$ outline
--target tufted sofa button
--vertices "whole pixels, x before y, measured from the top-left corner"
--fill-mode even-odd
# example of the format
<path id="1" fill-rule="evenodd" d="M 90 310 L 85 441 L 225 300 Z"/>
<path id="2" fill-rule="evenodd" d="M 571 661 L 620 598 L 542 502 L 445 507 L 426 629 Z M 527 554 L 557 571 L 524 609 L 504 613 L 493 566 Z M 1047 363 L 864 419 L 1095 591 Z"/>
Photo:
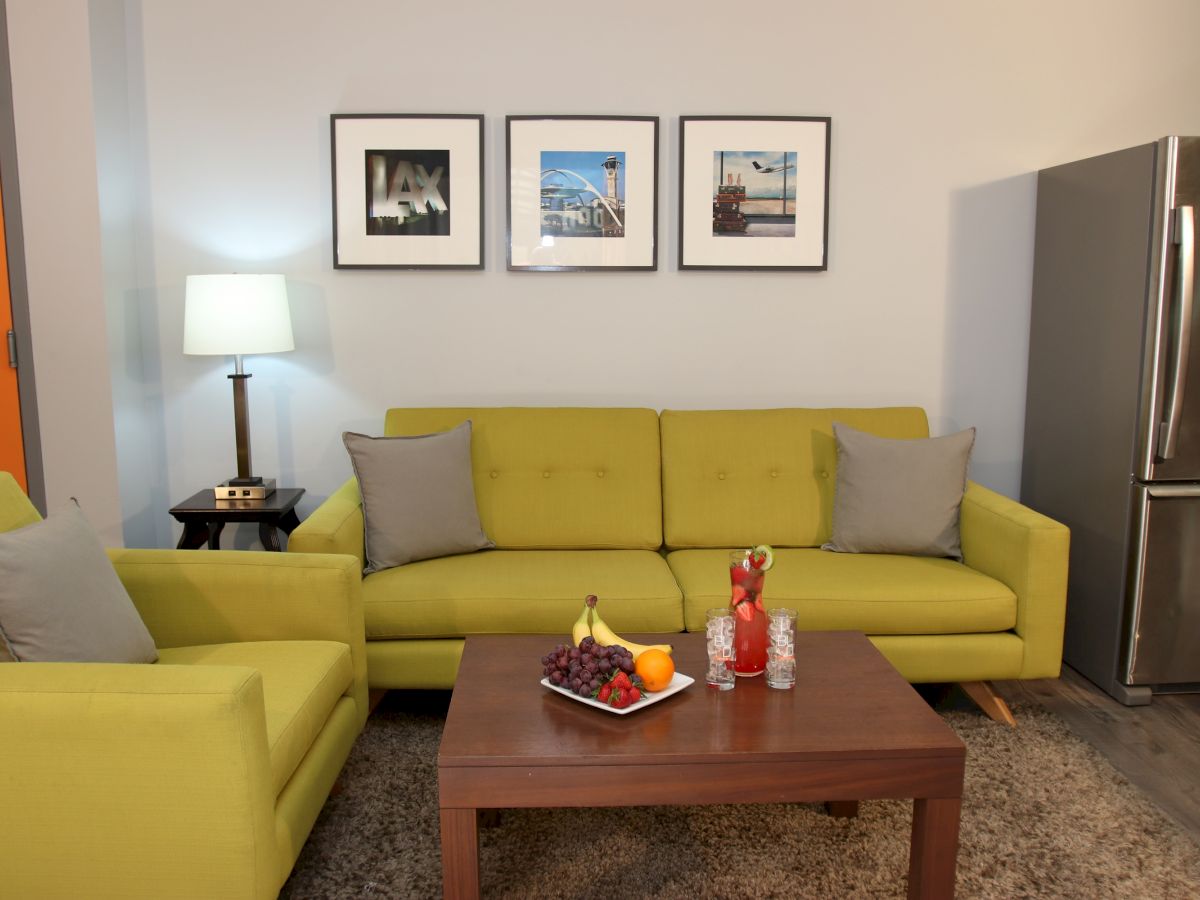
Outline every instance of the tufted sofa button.
<path id="1" fill-rule="evenodd" d="M 719 474 L 718 472 L 718 479 L 721 480 L 725 480 L 726 476 L 724 472 L 720 472 Z"/>
<path id="2" fill-rule="evenodd" d="M 500 474 L 496 471 L 492 471 L 490 472 L 490 476 L 493 480 L 494 479 L 498 478 L 498 474 Z"/>
<path id="3" fill-rule="evenodd" d="M 605 471 L 603 470 L 598 470 L 596 474 L 597 474 L 597 477 L 602 478 L 606 477 L 605 476 Z"/>
<path id="4" fill-rule="evenodd" d="M 773 469 L 769 475 L 773 478 L 777 478 L 778 476 L 778 472 L 774 470 Z"/>
<path id="5" fill-rule="evenodd" d="M 824 479 L 828 479 L 829 475 L 828 471 L 821 471 L 820 476 Z"/>
<path id="6" fill-rule="evenodd" d="M 548 471 L 544 471 L 543 474 L 543 478 L 547 478 L 546 479 L 550 478 L 550 472 Z"/>

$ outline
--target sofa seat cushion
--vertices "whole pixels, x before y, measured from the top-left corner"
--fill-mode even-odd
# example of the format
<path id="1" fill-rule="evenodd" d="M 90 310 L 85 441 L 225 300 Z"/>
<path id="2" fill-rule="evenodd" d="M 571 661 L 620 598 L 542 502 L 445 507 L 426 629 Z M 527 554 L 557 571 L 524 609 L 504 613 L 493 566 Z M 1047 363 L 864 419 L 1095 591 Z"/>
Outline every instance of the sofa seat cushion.
<path id="1" fill-rule="evenodd" d="M 669 568 L 660 553 L 643 550 L 492 550 L 470 555 L 420 561 L 364 577 L 363 596 L 367 639 L 463 637 L 470 634 L 529 633 L 568 635 L 588 593 L 599 596 L 602 618 L 617 631 L 680 632 L 683 628 L 682 596 Z"/>
<path id="2" fill-rule="evenodd" d="M 353 666 L 349 647 L 345 643 L 330 641 L 268 641 L 231 643 L 159 649 L 159 665 L 202 665 L 247 667 L 257 670 L 262 677 L 272 784 L 276 797 L 286 784 L 323 728 L 337 701 L 352 684 Z"/>
<path id="3" fill-rule="evenodd" d="M 1016 623 L 1016 597 L 1006 585 L 949 559 L 878 554 L 840 554 L 818 549 L 776 549 L 774 566 L 765 578 L 764 603 L 768 606 L 786 606 L 798 610 L 797 627 L 804 630 L 854 630 L 872 634 L 951 634 L 998 632 L 1012 629 Z M 706 608 L 727 605 L 730 593 L 727 550 L 679 550 L 668 555 L 668 562 L 684 592 L 685 620 L 688 631 L 703 630 Z"/>

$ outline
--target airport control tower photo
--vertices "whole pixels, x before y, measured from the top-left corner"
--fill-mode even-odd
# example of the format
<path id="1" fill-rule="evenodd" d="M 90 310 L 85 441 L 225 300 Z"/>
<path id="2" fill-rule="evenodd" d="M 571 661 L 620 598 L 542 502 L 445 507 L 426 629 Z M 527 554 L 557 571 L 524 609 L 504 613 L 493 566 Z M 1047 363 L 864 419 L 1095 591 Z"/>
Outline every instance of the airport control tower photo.
<path id="1" fill-rule="evenodd" d="M 543 151 L 541 159 L 541 233 L 543 237 L 623 237 L 625 216 L 624 185 L 625 154 L 619 151 L 614 153 L 595 151 Z"/>
<path id="2" fill-rule="evenodd" d="M 624 232 L 624 205 L 618 193 L 618 170 L 622 163 L 614 155 L 608 156 L 603 164 L 606 174 L 606 197 L 610 209 L 616 210 L 618 221 L 614 221 L 612 215 L 601 218 L 603 236 L 622 236 Z"/>

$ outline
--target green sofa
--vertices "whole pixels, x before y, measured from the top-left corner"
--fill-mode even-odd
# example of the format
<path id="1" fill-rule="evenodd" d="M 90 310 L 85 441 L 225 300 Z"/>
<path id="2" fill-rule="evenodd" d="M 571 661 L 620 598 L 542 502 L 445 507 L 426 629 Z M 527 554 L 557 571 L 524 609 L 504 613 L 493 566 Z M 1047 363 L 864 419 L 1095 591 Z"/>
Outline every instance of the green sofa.
<path id="1" fill-rule="evenodd" d="M 278 895 L 366 719 L 367 699 L 360 566 L 346 556 L 127 549 L 108 551 L 113 565 L 159 649 L 156 664 L 0 662 L 0 898 L 269 898 Z M 0 472 L 0 532 L 35 524 L 40 518 L 9 473 Z"/>
<path id="2" fill-rule="evenodd" d="M 862 630 L 912 682 L 964 682 L 1055 677 L 1060 669 L 1069 537 L 1066 527 L 980 485 L 969 483 L 960 514 L 964 563 L 923 557 L 833 553 L 817 549 L 828 539 L 836 478 L 835 421 L 888 438 L 927 438 L 927 418 L 920 408 L 690 411 L 586 408 L 395 408 L 385 414 L 385 435 L 414 435 L 444 431 L 470 418 L 474 483 L 481 523 L 497 548 L 473 554 L 418 562 L 366 576 L 363 585 L 369 679 L 372 689 L 453 686 L 464 635 L 484 633 L 546 633 L 549 643 L 567 634 L 587 593 L 599 595 L 605 619 L 619 632 L 673 632 L 703 629 L 705 608 L 728 603 L 727 549 L 769 543 L 776 548 L 776 565 L 766 580 L 765 601 L 798 609 L 798 628 Z M 317 508 L 290 537 L 289 551 L 363 554 L 363 518 L 357 484 L 352 478 Z"/>

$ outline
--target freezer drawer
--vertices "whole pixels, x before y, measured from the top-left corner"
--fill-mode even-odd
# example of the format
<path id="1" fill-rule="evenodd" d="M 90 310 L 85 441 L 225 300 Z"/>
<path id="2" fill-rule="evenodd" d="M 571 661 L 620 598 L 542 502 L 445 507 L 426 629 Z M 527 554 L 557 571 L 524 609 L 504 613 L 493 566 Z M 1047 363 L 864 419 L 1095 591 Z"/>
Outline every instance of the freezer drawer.
<path id="1" fill-rule="evenodd" d="M 1135 508 L 1138 512 L 1138 521 L 1124 664 L 1125 683 L 1136 685 L 1200 684 L 1200 484 L 1135 485 Z"/>

